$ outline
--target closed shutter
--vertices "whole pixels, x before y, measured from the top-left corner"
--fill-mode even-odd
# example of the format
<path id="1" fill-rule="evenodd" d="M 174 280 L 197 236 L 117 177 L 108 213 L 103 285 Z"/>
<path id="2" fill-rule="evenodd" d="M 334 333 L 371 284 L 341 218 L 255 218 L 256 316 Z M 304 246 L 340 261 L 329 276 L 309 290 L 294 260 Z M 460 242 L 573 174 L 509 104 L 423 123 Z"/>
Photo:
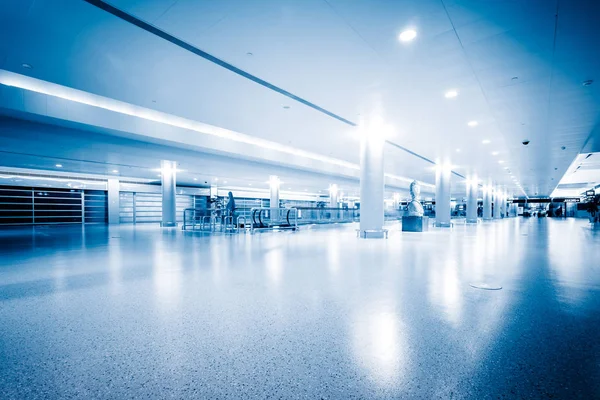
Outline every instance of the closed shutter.
<path id="1" fill-rule="evenodd" d="M 33 193 L 31 188 L 13 187 L 0 187 L 0 225 L 17 224 L 29 224 L 33 223 Z"/>
<path id="2" fill-rule="evenodd" d="M 176 222 L 183 222 L 183 215 L 184 209 L 189 208 L 195 208 L 195 201 L 194 196 L 188 195 L 176 195 Z"/>
<path id="3" fill-rule="evenodd" d="M 106 191 L 100 190 L 86 190 L 51 188 L 14 187 L 2 186 L 0 190 L 0 225 L 54 224 L 75 223 L 107 223 L 107 198 Z"/>
<path id="4" fill-rule="evenodd" d="M 93 223 L 107 223 L 108 221 L 107 192 L 102 190 L 84 190 L 84 216 L 86 224 Z"/>
<path id="5" fill-rule="evenodd" d="M 120 192 L 120 223 L 160 223 L 162 218 L 162 194 L 158 193 L 126 192 Z M 194 196 L 190 195 L 176 195 L 176 218 L 177 222 L 182 222 L 184 209 L 194 207 Z"/>
<path id="6" fill-rule="evenodd" d="M 119 197 L 119 219 L 120 223 L 134 223 L 134 193 L 130 192 L 120 192 Z"/>
<path id="7" fill-rule="evenodd" d="M 135 193 L 134 199 L 135 203 L 135 216 L 134 223 L 140 223 L 153 222 L 160 223 L 162 216 L 162 195 L 159 193 Z"/>

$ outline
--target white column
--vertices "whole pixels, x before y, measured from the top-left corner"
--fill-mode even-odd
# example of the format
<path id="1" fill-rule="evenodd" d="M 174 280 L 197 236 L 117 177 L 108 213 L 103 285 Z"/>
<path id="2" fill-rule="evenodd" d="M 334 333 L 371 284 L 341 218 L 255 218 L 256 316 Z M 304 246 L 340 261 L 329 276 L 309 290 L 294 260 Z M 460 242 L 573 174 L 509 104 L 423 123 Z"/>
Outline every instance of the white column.
<path id="1" fill-rule="evenodd" d="M 120 208 L 120 184 L 118 179 L 108 179 L 107 182 L 108 211 L 108 224 L 119 224 L 120 222 L 119 214 Z"/>
<path id="2" fill-rule="evenodd" d="M 270 193 L 270 207 L 273 208 L 279 208 L 280 200 L 280 180 L 278 176 L 272 175 L 271 175 L 269 179 Z"/>
<path id="3" fill-rule="evenodd" d="M 398 193 L 394 193 L 393 196 L 393 210 L 396 212 L 400 211 L 399 210 L 400 198 L 400 194 Z"/>
<path id="4" fill-rule="evenodd" d="M 360 152 L 360 237 L 376 237 L 380 238 L 384 236 L 383 228 L 384 218 L 384 160 L 383 156 L 384 142 L 384 137 L 383 132 L 378 132 L 371 130 L 363 133 Z"/>
<path id="5" fill-rule="evenodd" d="M 500 202 L 499 199 L 499 188 L 497 187 L 493 187 L 492 198 L 493 205 L 492 214 L 492 218 L 497 220 L 500 216 L 499 207 Z"/>
<path id="6" fill-rule="evenodd" d="M 451 166 L 448 164 L 438 164 L 436 167 L 436 177 L 435 200 L 435 209 L 436 221 L 435 225 L 438 227 L 451 227 L 451 189 L 450 185 L 451 173 Z"/>
<path id="7" fill-rule="evenodd" d="M 491 220 L 492 218 L 492 187 L 489 185 L 485 185 L 483 189 L 483 219 L 486 220 Z"/>
<path id="8" fill-rule="evenodd" d="M 467 180 L 467 208 L 466 223 L 477 223 L 478 219 L 477 211 L 478 209 L 478 185 L 476 177 L 473 177 L 469 180 Z"/>
<path id="9" fill-rule="evenodd" d="M 501 206 L 502 218 L 506 218 L 506 212 L 507 208 L 506 199 L 507 199 L 506 192 L 507 191 L 503 190 L 501 192 Z"/>
<path id="10" fill-rule="evenodd" d="M 329 207 L 332 208 L 337 208 L 338 206 L 338 186 L 335 184 L 331 184 L 329 188 Z"/>
<path id="11" fill-rule="evenodd" d="M 166 227 L 172 227 L 177 225 L 176 220 L 176 161 L 161 160 L 161 165 L 162 210 L 162 219 L 161 226 Z"/>

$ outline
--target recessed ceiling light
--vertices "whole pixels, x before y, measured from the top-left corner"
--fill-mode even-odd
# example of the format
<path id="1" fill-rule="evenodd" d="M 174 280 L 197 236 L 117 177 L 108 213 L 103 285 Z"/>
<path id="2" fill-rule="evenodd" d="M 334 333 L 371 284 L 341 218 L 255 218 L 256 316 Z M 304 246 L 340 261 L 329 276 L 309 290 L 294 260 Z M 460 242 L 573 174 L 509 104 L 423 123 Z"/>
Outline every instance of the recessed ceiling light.
<path id="1" fill-rule="evenodd" d="M 416 38 L 417 34 L 417 32 L 411 28 L 400 33 L 399 38 L 399 40 L 403 42 L 407 42 L 411 41 Z"/>
<path id="2" fill-rule="evenodd" d="M 195 181 L 199 180 L 197 178 L 193 178 L 194 182 Z"/>
<path id="3" fill-rule="evenodd" d="M 216 177 L 215 176 L 214 181 L 218 181 L 218 178 Z"/>
<path id="4" fill-rule="evenodd" d="M 292 190 L 292 188 L 290 187 L 288 187 L 288 190 Z"/>
<path id="5" fill-rule="evenodd" d="M 247 52 L 246 55 L 249 56 L 253 56 L 253 53 L 251 52 Z"/>
<path id="6" fill-rule="evenodd" d="M 61 164 L 56 164 L 55 166 L 58 168 L 62 168 L 64 166 Z"/>
<path id="7" fill-rule="evenodd" d="M 113 173 L 118 173 L 119 171 L 115 169 L 116 170 L 112 170 Z"/>
<path id="8" fill-rule="evenodd" d="M 486 139 L 482 141 L 482 144 L 487 144 L 491 143 L 491 141 L 487 139 Z"/>
<path id="9" fill-rule="evenodd" d="M 249 182 L 249 186 L 252 186 L 251 182 L 250 184 Z"/>
<path id="10" fill-rule="evenodd" d="M 478 125 L 478 122 L 474 120 L 473 121 L 469 121 L 467 125 L 470 127 L 474 127 Z"/>
<path id="11" fill-rule="evenodd" d="M 500 153 L 497 151 L 493 151 L 491 154 L 491 155 L 496 156 Z"/>
<path id="12" fill-rule="evenodd" d="M 23 62 L 22 67 L 27 69 L 31 69 L 33 68 L 30 64 L 24 63 Z"/>
<path id="13" fill-rule="evenodd" d="M 499 160 L 498 162 L 499 164 L 503 164 L 505 162 L 503 160 Z"/>
<path id="14" fill-rule="evenodd" d="M 457 147 L 456 152 L 460 152 L 461 150 L 462 149 L 458 148 Z"/>
<path id="15" fill-rule="evenodd" d="M 445 95 L 446 98 L 454 98 L 458 96 L 458 91 L 456 90 L 450 90 L 446 92 Z"/>

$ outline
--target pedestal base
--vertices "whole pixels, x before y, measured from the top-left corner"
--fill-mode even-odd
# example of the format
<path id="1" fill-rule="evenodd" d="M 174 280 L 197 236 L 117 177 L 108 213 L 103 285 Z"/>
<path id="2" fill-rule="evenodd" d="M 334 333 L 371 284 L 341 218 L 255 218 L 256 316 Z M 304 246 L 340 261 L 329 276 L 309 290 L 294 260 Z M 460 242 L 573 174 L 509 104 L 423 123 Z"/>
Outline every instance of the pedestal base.
<path id="1" fill-rule="evenodd" d="M 177 222 L 161 222 L 160 226 L 164 228 L 177 227 Z"/>
<path id="2" fill-rule="evenodd" d="M 429 223 L 429 218 L 425 216 L 421 217 L 417 216 L 402 216 L 402 231 L 411 232 L 421 232 L 428 231 Z"/>
<path id="3" fill-rule="evenodd" d="M 371 238 L 388 238 L 388 231 L 387 229 L 377 230 L 363 230 L 357 229 L 357 237 L 366 239 Z"/>

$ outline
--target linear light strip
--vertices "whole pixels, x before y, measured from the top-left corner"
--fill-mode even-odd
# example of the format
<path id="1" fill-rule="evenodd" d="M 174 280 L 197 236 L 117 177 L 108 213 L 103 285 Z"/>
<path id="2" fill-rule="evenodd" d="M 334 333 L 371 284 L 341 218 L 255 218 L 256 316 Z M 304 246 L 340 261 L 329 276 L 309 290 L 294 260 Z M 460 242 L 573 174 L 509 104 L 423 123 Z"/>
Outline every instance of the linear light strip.
<path id="1" fill-rule="evenodd" d="M 154 110 L 79 90 L 0 69 L 0 84 L 47 95 L 106 110 L 184 129 L 225 139 L 252 145 L 292 155 L 310 159 L 354 170 L 360 170 L 360 166 L 356 164 L 283 145 L 277 143 L 203 123 Z M 411 179 L 390 174 L 385 174 L 389 178 L 405 182 L 411 182 Z M 435 186 L 425 183 L 420 183 L 425 186 Z"/>

